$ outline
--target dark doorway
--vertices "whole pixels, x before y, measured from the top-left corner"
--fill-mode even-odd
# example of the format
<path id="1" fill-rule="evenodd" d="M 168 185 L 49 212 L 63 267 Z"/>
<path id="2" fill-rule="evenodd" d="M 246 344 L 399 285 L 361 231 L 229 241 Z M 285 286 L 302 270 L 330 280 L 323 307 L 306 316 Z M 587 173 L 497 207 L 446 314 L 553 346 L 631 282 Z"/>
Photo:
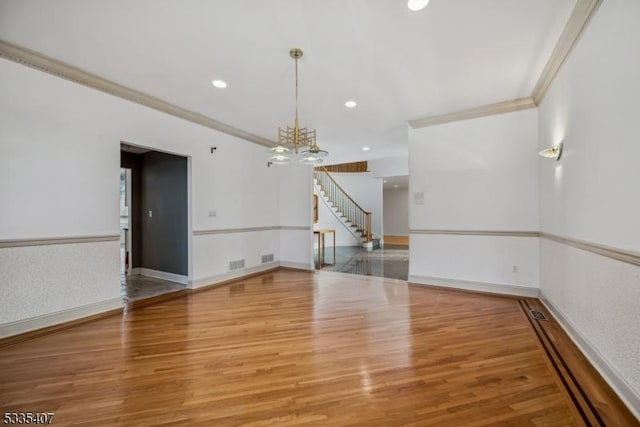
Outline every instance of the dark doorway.
<path id="1" fill-rule="evenodd" d="M 130 190 L 127 224 L 129 229 L 125 234 L 130 239 L 125 244 L 126 259 L 129 263 L 129 267 L 123 276 L 122 291 L 124 300 L 134 300 L 185 288 L 188 281 L 188 161 L 186 157 L 149 150 L 127 144 L 121 144 L 121 167 L 131 172 L 124 172 L 130 181 L 127 186 Z"/>

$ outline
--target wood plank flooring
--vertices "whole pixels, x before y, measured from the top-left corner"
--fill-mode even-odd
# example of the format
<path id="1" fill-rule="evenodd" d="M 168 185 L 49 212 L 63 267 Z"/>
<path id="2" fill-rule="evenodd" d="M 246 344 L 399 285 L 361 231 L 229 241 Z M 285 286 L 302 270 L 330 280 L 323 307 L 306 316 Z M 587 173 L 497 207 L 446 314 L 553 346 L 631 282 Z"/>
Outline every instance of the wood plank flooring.
<path id="1" fill-rule="evenodd" d="M 403 281 L 326 272 L 310 273 L 281 270 L 212 289 L 182 296 L 0 348 L 0 409 L 4 412 L 55 412 L 54 424 L 59 425 L 238 425 L 412 425 L 480 426 L 507 425 L 589 425 L 562 383 L 518 299 L 411 286 Z M 635 426 L 637 421 L 614 406 L 602 421 L 615 420 Z"/>
<path id="2" fill-rule="evenodd" d="M 407 236 L 384 236 L 384 243 L 386 244 L 395 245 L 399 245 L 408 246 L 409 244 L 409 237 Z"/>

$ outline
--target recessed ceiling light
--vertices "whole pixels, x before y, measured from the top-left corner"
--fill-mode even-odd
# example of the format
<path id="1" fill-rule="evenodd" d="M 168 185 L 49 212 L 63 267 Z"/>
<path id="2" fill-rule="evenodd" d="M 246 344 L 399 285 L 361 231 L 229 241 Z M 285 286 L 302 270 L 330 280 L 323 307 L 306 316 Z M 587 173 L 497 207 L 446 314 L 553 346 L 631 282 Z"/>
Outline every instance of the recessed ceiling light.
<path id="1" fill-rule="evenodd" d="M 365 147 L 362 147 L 362 151 L 370 151 L 371 148 L 367 146 L 363 146 Z"/>
<path id="2" fill-rule="evenodd" d="M 398 188 L 398 187 L 397 183 L 395 186 L 394 184 L 394 188 Z"/>
<path id="3" fill-rule="evenodd" d="M 424 8 L 428 5 L 429 1 L 430 0 L 408 0 L 407 5 L 408 9 L 412 11 L 418 11 Z"/>
<path id="4" fill-rule="evenodd" d="M 217 88 L 223 89 L 227 87 L 227 83 L 226 82 L 222 80 L 217 79 L 212 81 L 213 86 L 214 86 Z"/>
<path id="5" fill-rule="evenodd" d="M 350 100 L 344 103 L 345 107 L 349 108 L 353 108 L 357 106 L 357 102 L 353 100 Z"/>
<path id="6" fill-rule="evenodd" d="M 388 181 L 387 180 L 383 180 L 383 183 L 388 183 Z"/>

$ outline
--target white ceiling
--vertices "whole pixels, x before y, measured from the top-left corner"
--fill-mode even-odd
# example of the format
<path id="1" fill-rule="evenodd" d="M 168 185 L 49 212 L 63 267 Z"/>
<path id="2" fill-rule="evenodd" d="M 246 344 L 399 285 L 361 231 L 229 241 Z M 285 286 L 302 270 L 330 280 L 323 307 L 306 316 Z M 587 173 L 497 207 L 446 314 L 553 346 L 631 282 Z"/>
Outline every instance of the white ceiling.
<path id="1" fill-rule="evenodd" d="M 275 140 L 278 126 L 293 125 L 294 107 L 294 64 L 287 51 L 295 46 L 305 50 L 300 63 L 300 112 L 302 125 L 317 128 L 319 146 L 330 151 L 329 163 L 407 155 L 407 120 L 449 113 L 486 104 L 530 96 L 574 5 L 576 0 L 432 0 L 426 10 L 410 13 L 404 0 L 110 0 L 0 0 L 0 38 L 70 64 L 97 75 L 260 136 Z M 226 80 L 229 88 L 220 91 L 210 84 L 213 78 Z M 353 98 L 359 103 L 355 109 L 346 109 L 343 102 Z M 373 148 L 367 153 L 360 151 L 363 145 Z"/>
<path id="2" fill-rule="evenodd" d="M 405 175 L 406 176 L 399 176 L 387 177 L 383 178 L 383 190 L 404 189 L 409 189 L 409 176 Z"/>

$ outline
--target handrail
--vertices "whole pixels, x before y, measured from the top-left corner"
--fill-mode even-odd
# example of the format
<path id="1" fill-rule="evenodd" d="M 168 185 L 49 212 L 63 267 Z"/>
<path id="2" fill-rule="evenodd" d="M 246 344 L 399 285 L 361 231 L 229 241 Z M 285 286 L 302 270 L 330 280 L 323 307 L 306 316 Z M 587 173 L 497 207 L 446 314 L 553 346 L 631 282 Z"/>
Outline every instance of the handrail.
<path id="1" fill-rule="evenodd" d="M 358 162 L 352 162 L 348 163 L 336 164 L 325 166 L 320 166 L 315 168 L 318 170 L 325 167 L 328 172 L 337 173 L 361 173 L 368 172 L 368 161 L 360 161 Z"/>
<path id="2" fill-rule="evenodd" d="M 321 168 L 322 170 L 327 176 L 348 199 L 355 204 L 356 207 L 360 210 L 365 213 L 372 213 L 365 210 L 356 202 L 352 199 L 349 195 L 335 180 L 330 174 L 327 170 L 326 167 L 322 166 Z"/>
<path id="3" fill-rule="evenodd" d="M 345 221 L 352 224 L 361 235 L 368 242 L 372 241 L 371 218 L 371 212 L 366 211 L 350 196 L 346 192 L 335 180 L 325 167 L 314 169 L 314 177 L 317 179 L 319 188 L 323 191 L 330 201 L 346 220 Z"/>

